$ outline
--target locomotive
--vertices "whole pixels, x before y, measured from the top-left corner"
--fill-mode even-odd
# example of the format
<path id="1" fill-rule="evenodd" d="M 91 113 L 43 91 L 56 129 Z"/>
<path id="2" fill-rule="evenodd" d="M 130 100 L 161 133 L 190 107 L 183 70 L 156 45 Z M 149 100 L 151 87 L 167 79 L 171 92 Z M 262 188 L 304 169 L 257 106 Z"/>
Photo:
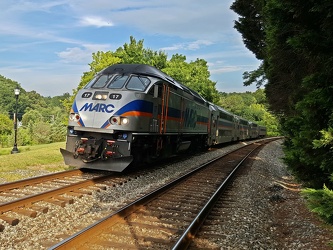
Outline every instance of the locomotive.
<path id="1" fill-rule="evenodd" d="M 66 149 L 60 149 L 66 164 L 80 168 L 86 168 L 121 172 L 133 162 L 151 162 L 157 159 L 166 158 L 183 151 L 191 149 L 202 149 L 217 144 L 266 136 L 266 128 L 246 120 L 233 114 L 214 104 L 207 101 L 195 91 L 176 81 L 155 67 L 143 64 L 115 64 L 104 69 L 95 76 L 83 89 L 79 90 L 72 105 L 70 113 L 67 132 Z"/>

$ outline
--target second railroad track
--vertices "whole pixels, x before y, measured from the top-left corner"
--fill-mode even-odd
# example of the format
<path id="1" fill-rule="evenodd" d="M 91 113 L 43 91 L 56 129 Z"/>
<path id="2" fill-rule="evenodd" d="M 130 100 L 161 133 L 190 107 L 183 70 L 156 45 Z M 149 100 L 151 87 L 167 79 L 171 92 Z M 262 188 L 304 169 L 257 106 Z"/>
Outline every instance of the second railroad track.
<path id="1" fill-rule="evenodd" d="M 262 141 L 245 146 L 232 152 L 211 161 L 154 191 L 131 203 L 119 210 L 73 235 L 54 246 L 50 249 L 165 249 L 183 249 L 187 248 L 193 238 L 211 209 L 219 198 L 226 186 L 233 178 L 237 170 L 249 156 L 268 141 L 263 139 Z"/>

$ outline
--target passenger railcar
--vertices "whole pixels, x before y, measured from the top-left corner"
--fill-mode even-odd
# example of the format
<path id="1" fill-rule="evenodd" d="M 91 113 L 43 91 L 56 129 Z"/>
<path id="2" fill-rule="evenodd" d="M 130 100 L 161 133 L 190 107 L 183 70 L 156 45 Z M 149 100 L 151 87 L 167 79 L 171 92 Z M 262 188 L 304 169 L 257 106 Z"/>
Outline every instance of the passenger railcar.
<path id="1" fill-rule="evenodd" d="M 202 148 L 221 143 L 257 137 L 262 134 L 264 130 L 257 130 L 247 121 L 242 118 L 238 117 L 216 105 L 208 102 L 196 92 L 177 82 L 170 77 L 154 67 L 141 64 L 117 64 L 106 68 L 100 72 L 82 89 L 78 92 L 71 109 L 68 126 L 66 149 L 60 149 L 66 164 L 82 168 L 89 168 L 122 172 L 134 160 L 142 162 L 149 162 L 159 158 L 166 157 L 184 150 Z"/>
<path id="2" fill-rule="evenodd" d="M 264 138 L 266 136 L 267 132 L 267 131 L 266 127 L 262 126 L 259 126 L 259 136 L 260 138 Z"/>

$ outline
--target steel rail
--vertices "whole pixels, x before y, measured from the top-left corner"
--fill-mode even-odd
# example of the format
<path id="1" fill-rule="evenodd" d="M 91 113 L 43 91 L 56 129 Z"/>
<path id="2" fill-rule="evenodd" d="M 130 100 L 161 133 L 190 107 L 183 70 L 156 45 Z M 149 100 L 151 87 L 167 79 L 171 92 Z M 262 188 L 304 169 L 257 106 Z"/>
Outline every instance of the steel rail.
<path id="1" fill-rule="evenodd" d="M 248 153 L 237 165 L 226 178 L 221 184 L 216 191 L 210 198 L 201 210 L 193 220 L 189 226 L 179 238 L 177 242 L 174 245 L 172 249 L 175 250 L 187 249 L 190 244 L 192 240 L 203 223 L 211 210 L 220 197 L 223 192 L 230 183 L 234 177 L 237 171 L 253 152 L 267 143 L 268 142 L 263 142 L 265 143 L 259 145 Z"/>
<path id="2" fill-rule="evenodd" d="M 0 204 L 0 214 L 2 214 L 9 211 L 32 204 L 39 201 L 59 195 L 73 191 L 75 191 L 81 188 L 87 187 L 106 180 L 110 178 L 109 174 L 108 176 L 102 176 L 82 181 L 76 183 L 70 184 L 66 186 L 51 190 L 41 193 L 29 196 L 19 199 L 12 201 L 6 203 Z"/>
<path id="3" fill-rule="evenodd" d="M 171 187 L 183 181 L 193 174 L 201 170 L 212 163 L 219 160 L 224 157 L 232 153 L 249 146 L 254 143 L 252 143 L 217 157 L 204 164 L 198 168 L 191 171 L 178 178 L 177 180 L 172 181 L 144 196 L 113 213 L 100 220 L 78 232 L 74 234 L 68 238 L 49 248 L 50 250 L 75 248 L 79 242 L 86 240 L 87 234 L 92 235 L 102 229 L 107 225 L 109 226 L 114 224 L 120 220 L 123 220 L 124 217 L 135 211 L 144 205 L 152 200 L 157 196 L 167 191 Z"/>
<path id="4" fill-rule="evenodd" d="M 15 189 L 25 186 L 27 186 L 46 181 L 69 176 L 80 175 L 84 172 L 78 169 L 74 169 L 74 170 L 65 171 L 41 176 L 39 176 L 17 181 L 5 183 L 0 185 L 0 193 L 8 190 Z"/>

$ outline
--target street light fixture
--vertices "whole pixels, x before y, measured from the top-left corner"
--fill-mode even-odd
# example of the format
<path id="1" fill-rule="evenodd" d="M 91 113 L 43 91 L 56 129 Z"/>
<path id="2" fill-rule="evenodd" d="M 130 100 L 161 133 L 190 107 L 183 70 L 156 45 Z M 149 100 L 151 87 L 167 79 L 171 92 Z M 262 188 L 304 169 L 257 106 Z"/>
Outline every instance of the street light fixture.
<path id="1" fill-rule="evenodd" d="M 14 116 L 14 132 L 15 136 L 14 141 L 14 146 L 11 152 L 11 154 L 19 153 L 19 151 L 17 147 L 17 119 L 18 103 L 18 98 L 20 93 L 20 89 L 19 88 L 15 88 L 14 91 L 16 99 L 16 106 Z"/>

